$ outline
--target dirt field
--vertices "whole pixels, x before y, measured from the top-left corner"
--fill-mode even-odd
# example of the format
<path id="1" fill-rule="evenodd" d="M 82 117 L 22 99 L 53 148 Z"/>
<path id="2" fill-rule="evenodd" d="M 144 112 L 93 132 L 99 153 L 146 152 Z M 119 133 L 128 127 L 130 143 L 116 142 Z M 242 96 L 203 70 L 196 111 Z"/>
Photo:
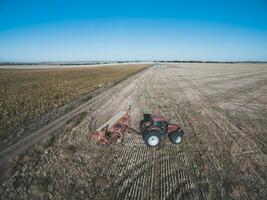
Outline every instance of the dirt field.
<path id="1" fill-rule="evenodd" d="M 170 64 L 166 67 L 152 67 L 124 81 L 100 95 L 88 108 L 85 119 L 81 123 L 69 122 L 58 137 L 51 137 L 30 149 L 27 154 L 18 158 L 7 166 L 6 173 L 2 173 L 0 193 L 3 199 L 99 199 L 264 199 L 267 195 L 267 92 L 267 64 Z M 172 122 L 179 123 L 185 131 L 185 137 L 183 143 L 179 145 L 173 145 L 167 140 L 163 142 L 159 148 L 149 148 L 145 146 L 141 137 L 134 133 L 127 133 L 123 143 L 106 147 L 100 147 L 91 143 L 90 139 L 92 132 L 119 111 L 126 109 L 130 103 L 132 107 L 132 124 L 136 129 L 143 112 L 149 112 L 161 114 Z"/>

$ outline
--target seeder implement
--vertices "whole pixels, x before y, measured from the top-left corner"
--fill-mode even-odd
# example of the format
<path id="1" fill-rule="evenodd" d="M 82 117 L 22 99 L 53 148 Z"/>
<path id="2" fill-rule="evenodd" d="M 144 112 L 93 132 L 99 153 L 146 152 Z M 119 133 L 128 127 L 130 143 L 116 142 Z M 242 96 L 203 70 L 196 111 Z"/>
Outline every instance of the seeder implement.
<path id="1" fill-rule="evenodd" d="M 130 109 L 127 109 L 129 110 L 123 112 L 119 112 L 118 114 L 113 117 L 107 122 L 97 129 L 95 133 L 93 134 L 92 139 L 94 141 L 95 141 L 100 144 L 104 145 L 108 145 L 114 143 L 118 143 L 122 142 L 125 133 L 126 131 L 131 129 L 130 123 L 131 119 L 130 113 Z"/>

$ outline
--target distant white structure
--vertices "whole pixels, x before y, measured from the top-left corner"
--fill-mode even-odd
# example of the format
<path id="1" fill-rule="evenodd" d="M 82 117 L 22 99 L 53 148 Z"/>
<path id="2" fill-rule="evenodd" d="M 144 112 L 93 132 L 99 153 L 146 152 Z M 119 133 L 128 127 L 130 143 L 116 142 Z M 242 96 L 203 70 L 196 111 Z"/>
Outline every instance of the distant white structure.
<path id="1" fill-rule="evenodd" d="M 156 68 L 166 68 L 167 66 L 163 64 L 157 63 L 153 66 Z"/>

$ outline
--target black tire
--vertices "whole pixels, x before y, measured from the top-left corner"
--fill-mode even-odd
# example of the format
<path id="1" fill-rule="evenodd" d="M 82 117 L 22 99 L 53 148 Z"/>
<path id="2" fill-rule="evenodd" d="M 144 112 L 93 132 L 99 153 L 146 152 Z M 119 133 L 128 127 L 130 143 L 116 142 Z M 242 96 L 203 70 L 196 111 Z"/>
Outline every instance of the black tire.
<path id="1" fill-rule="evenodd" d="M 143 140 L 145 140 L 145 138 L 148 132 L 144 132 L 142 135 Z"/>
<path id="2" fill-rule="evenodd" d="M 139 128 L 140 126 L 140 132 L 143 138 L 144 141 L 145 139 L 145 137 L 147 133 L 147 129 L 148 127 L 144 124 L 148 122 L 143 120 L 142 120 L 140 123 Z"/>
<path id="3" fill-rule="evenodd" d="M 147 132 L 145 135 L 144 140 L 147 146 L 150 147 L 156 147 L 160 145 L 161 141 L 161 136 L 160 132 L 154 131 L 150 131 L 152 132 Z"/>
<path id="4" fill-rule="evenodd" d="M 183 138 L 183 131 L 181 130 L 177 131 L 169 134 L 169 136 L 168 136 L 170 141 L 171 141 L 172 144 L 180 144 L 182 142 Z"/>

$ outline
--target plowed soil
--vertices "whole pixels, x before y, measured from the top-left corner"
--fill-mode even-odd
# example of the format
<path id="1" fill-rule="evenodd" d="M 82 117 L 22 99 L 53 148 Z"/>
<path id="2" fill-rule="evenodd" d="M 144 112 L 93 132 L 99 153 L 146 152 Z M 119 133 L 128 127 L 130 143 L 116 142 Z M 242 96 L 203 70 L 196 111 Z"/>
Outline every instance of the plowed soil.
<path id="1" fill-rule="evenodd" d="M 29 199 L 33 198 L 42 199 L 265 199 L 267 195 L 267 105 L 267 64 L 180 64 L 170 64 L 165 67 L 152 67 L 122 82 L 99 96 L 88 108 L 86 117 L 80 124 L 71 123 L 67 124 L 64 131 L 57 137 L 36 145 L 23 156 L 10 163 L 2 177 L 0 190 L 1 198 L 6 199 Z M 185 131 L 184 141 L 179 145 L 173 145 L 167 139 L 157 148 L 150 148 L 146 147 L 141 137 L 133 132 L 128 132 L 122 143 L 106 147 L 98 146 L 90 141 L 91 133 L 118 112 L 126 109 L 128 105 L 132 105 L 132 124 L 136 129 L 144 111 L 164 115 L 168 121 L 180 124 Z"/>

